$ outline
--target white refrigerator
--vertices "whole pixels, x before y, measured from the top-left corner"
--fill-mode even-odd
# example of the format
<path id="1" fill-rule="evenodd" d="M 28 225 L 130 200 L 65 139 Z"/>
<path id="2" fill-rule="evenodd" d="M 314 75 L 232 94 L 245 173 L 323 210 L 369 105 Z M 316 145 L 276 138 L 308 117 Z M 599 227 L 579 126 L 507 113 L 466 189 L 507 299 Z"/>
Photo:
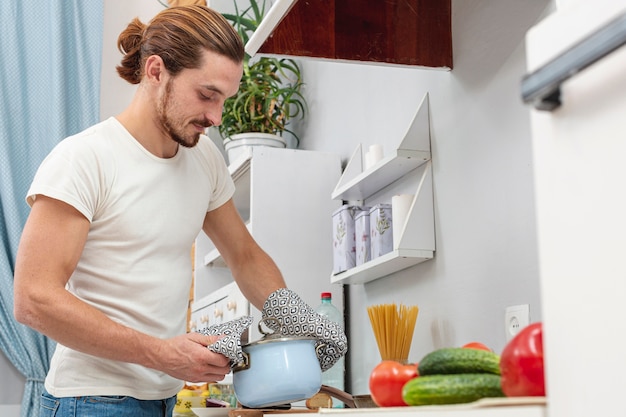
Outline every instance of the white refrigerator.
<path id="1" fill-rule="evenodd" d="M 626 416 L 626 316 L 626 59 L 626 1 L 557 1 L 557 10 L 527 33 L 527 74 L 522 82 L 522 97 L 531 107 L 539 255 L 548 405 L 548 417 Z"/>

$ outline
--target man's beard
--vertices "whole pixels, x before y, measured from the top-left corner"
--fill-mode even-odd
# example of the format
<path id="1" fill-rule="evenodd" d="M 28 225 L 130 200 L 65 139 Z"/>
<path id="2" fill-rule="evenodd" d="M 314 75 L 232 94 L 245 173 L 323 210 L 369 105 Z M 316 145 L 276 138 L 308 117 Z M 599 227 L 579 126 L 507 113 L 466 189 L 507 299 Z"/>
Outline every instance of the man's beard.
<path id="1" fill-rule="evenodd" d="M 165 91 L 163 96 L 157 106 L 157 113 L 161 125 L 161 129 L 174 141 L 184 147 L 191 148 L 197 145 L 201 133 L 195 131 L 193 134 L 189 135 L 184 132 L 186 126 L 179 123 L 174 122 L 173 118 L 168 117 L 171 110 L 176 108 L 176 103 L 171 101 L 171 95 L 173 87 L 173 81 L 171 78 L 165 87 Z M 212 126 L 212 123 L 206 119 L 194 120 L 191 123 L 207 127 Z"/>

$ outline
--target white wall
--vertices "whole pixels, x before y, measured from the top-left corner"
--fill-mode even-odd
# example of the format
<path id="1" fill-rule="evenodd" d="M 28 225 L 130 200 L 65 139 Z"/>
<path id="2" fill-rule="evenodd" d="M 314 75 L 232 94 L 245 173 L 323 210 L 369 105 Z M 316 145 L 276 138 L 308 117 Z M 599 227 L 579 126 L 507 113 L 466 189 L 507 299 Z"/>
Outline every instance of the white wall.
<path id="1" fill-rule="evenodd" d="M 352 394 L 368 393 L 368 374 L 380 359 L 366 309 L 370 305 L 393 302 L 419 306 L 420 310 L 409 360 L 416 361 L 435 348 L 460 345 L 475 340 L 484 342 L 499 352 L 505 344 L 504 311 L 508 305 L 529 304 L 533 322 L 541 319 L 533 192 L 530 130 L 528 110 L 520 103 L 519 84 L 525 68 L 524 35 L 549 5 L 547 0 L 519 2 L 515 0 L 453 0 L 453 34 L 454 70 L 449 72 L 361 64 L 339 63 L 307 60 L 304 67 L 311 112 L 306 122 L 301 147 L 336 151 L 346 160 L 358 145 L 383 144 L 387 153 L 398 144 L 424 94 L 430 95 L 437 251 L 435 259 L 370 283 L 350 287 L 351 365 Z"/>
<path id="2" fill-rule="evenodd" d="M 365 285 L 350 286 L 350 325 L 353 330 L 350 335 L 352 394 L 367 393 L 368 374 L 380 359 L 366 312 L 367 305 L 394 302 L 420 306 L 410 358 L 415 362 L 434 348 L 459 345 L 474 340 L 482 341 L 500 352 L 505 343 L 504 310 L 509 305 L 530 304 L 532 321 L 542 320 L 538 281 L 529 114 L 519 98 L 520 80 L 525 71 L 524 34 L 552 4 L 549 0 L 453 0 L 453 33 L 454 71 L 446 72 L 410 68 L 311 60 L 303 60 L 310 108 L 309 118 L 302 125 L 302 148 L 337 152 L 346 161 L 358 144 L 382 143 L 387 153 L 399 141 L 424 94 L 429 92 L 431 109 L 437 253 L 435 259 Z M 115 79 L 114 67 L 121 57 L 114 47 L 117 34 L 138 12 L 149 17 L 162 7 L 154 0 L 107 0 L 105 10 L 105 50 L 103 62 L 102 118 L 121 112 L 130 99 L 134 89 Z"/>
<path id="3" fill-rule="evenodd" d="M 102 120 L 115 115 L 122 111 L 130 101 L 135 91 L 135 87 L 119 77 L 116 71 L 116 66 L 120 63 L 122 55 L 117 48 L 117 39 L 119 35 L 127 26 L 133 18 L 137 17 L 146 24 L 153 16 L 165 8 L 156 0 L 105 0 L 104 6 L 103 51 L 102 59 L 101 80 L 100 115 Z"/>

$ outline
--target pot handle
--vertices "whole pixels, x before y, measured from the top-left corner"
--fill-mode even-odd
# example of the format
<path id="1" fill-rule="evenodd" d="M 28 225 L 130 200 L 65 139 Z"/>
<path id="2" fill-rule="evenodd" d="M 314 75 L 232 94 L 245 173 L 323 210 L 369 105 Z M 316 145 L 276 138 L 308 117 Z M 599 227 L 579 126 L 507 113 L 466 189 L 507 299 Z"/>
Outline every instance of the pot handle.
<path id="1" fill-rule="evenodd" d="M 232 367 L 233 374 L 235 372 L 246 370 L 250 367 L 250 358 L 248 354 L 244 351 L 242 351 L 243 359 L 243 361 L 238 363 Z"/>
<path id="2" fill-rule="evenodd" d="M 330 386 L 325 385 L 321 385 L 320 392 L 325 393 L 341 401 L 349 408 L 356 408 L 353 396 L 344 391 L 338 389 Z"/>
<path id="3" fill-rule="evenodd" d="M 258 328 L 259 332 L 265 336 L 271 335 L 275 333 L 275 331 L 274 331 L 266 325 L 271 331 L 266 331 L 262 326 L 264 322 L 274 322 L 278 325 L 279 329 L 281 326 L 280 322 L 277 318 L 271 317 L 265 317 L 260 320 L 258 324 Z"/>

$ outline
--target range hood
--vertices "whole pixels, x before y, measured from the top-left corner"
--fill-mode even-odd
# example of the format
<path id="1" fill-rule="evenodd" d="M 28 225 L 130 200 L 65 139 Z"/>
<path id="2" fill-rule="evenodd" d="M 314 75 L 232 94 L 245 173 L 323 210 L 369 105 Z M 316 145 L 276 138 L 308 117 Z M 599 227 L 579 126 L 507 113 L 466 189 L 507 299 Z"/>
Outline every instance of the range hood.
<path id="1" fill-rule="evenodd" d="M 245 46 L 246 53 L 253 57 L 257 53 L 259 49 L 275 29 L 297 0 L 275 0 L 270 9 L 248 41 Z"/>

